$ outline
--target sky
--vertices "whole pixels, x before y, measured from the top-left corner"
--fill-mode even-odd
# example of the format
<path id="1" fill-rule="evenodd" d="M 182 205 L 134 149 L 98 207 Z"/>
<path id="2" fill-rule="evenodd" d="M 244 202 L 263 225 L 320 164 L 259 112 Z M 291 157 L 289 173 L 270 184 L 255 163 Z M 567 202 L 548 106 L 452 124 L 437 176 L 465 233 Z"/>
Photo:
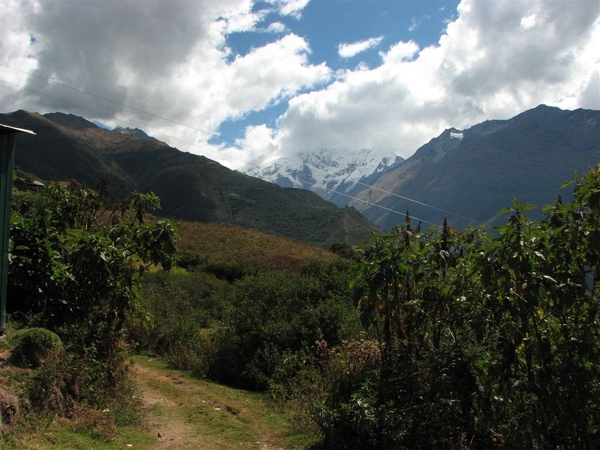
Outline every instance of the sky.
<path id="1" fill-rule="evenodd" d="M 448 127 L 464 129 L 488 119 L 507 119 L 542 103 L 566 109 L 600 109 L 600 1 L 596 0 L 77 0 L 0 0 L 0 113 L 23 109 L 42 113 L 59 111 L 78 115 L 108 127 L 137 127 L 179 149 L 205 156 L 235 170 L 243 171 L 264 166 L 287 155 L 328 149 L 347 152 L 370 148 L 383 156 L 399 155 L 405 158 Z"/>

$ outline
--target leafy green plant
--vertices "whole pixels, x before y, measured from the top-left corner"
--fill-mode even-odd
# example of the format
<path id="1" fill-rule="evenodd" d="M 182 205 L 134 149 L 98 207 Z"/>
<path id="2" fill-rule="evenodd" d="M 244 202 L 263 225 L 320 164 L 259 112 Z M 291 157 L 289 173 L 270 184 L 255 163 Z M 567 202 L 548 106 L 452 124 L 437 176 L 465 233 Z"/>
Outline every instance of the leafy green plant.
<path id="1" fill-rule="evenodd" d="M 226 317 L 226 325 L 214 335 L 214 350 L 207 375 L 218 380 L 255 389 L 266 389 L 274 373 L 288 355 L 305 350 L 317 340 L 325 340 L 334 346 L 357 331 L 352 296 L 348 287 L 350 263 L 335 261 L 330 263 L 314 260 L 304 267 L 300 276 L 262 271 L 253 276 L 247 276 L 235 283 L 235 294 Z"/>
<path id="2" fill-rule="evenodd" d="M 11 337 L 12 352 L 11 353 L 10 362 L 17 365 L 35 368 L 40 366 L 49 352 L 58 347 L 62 347 L 62 343 L 59 336 L 51 331 L 43 328 L 30 328 L 15 332 Z"/>
<path id="3" fill-rule="evenodd" d="M 20 302 L 9 302 L 9 313 L 27 325 L 47 328 L 59 336 L 69 357 L 77 361 L 69 375 L 80 390 L 72 398 L 83 399 L 92 407 L 104 407 L 128 388 L 126 327 L 131 313 L 140 306 L 139 290 L 141 277 L 150 266 L 161 265 L 166 270 L 171 267 L 176 246 L 176 232 L 172 223 L 165 220 L 146 220 L 147 209 L 159 206 L 156 195 L 136 193 L 122 202 L 105 197 L 106 189 L 95 192 L 77 184 L 67 187 L 51 184 L 42 194 L 37 208 L 33 207 L 14 212 L 12 217 L 8 296 Z M 39 377 L 46 376 L 46 382 L 40 378 L 36 392 L 43 392 L 64 378 L 48 367 Z"/>
<path id="4" fill-rule="evenodd" d="M 316 419 L 325 437 L 325 444 L 338 448 L 533 448 L 591 449 L 600 445 L 600 321 L 598 313 L 600 210 L 600 168 L 596 168 L 575 182 L 573 203 L 558 202 L 547 208 L 545 221 L 530 221 L 524 213 L 533 207 L 515 202 L 503 212 L 509 215 L 507 223 L 490 234 L 474 228 L 456 234 L 446 225 L 423 232 L 411 226 L 409 219 L 392 233 L 374 239 L 366 248 L 355 286 L 363 293 L 359 308 L 364 322 L 379 338 L 383 356 L 380 368 L 350 386 L 340 374 Z"/>
<path id="5" fill-rule="evenodd" d="M 146 274 L 142 288 L 143 309 L 133 315 L 129 327 L 129 333 L 131 340 L 136 342 L 139 351 L 161 355 L 175 368 L 191 370 L 200 375 L 204 374 L 210 347 L 211 328 L 218 326 L 223 318 L 228 302 L 227 298 L 232 288 L 227 283 L 203 272 L 183 272 L 171 273 L 155 272 Z"/>

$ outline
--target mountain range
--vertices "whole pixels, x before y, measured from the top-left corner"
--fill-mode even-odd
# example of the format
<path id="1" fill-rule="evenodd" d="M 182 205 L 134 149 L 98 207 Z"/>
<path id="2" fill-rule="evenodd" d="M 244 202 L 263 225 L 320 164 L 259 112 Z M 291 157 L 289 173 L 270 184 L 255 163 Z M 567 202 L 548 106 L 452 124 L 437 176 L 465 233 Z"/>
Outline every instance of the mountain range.
<path id="1" fill-rule="evenodd" d="M 541 105 L 507 120 L 489 120 L 464 130 L 449 128 L 421 147 L 410 157 L 404 160 L 389 156 L 384 161 L 378 160 L 368 149 L 357 152 L 336 152 L 325 149 L 315 155 L 300 154 L 274 164 L 261 172 L 256 171 L 252 174 L 284 186 L 293 185 L 311 189 L 339 205 L 352 205 L 376 224 L 387 230 L 404 220 L 406 212 L 428 225 L 440 226 L 446 217 L 450 224 L 458 229 L 473 225 L 497 225 L 504 219 L 498 216 L 498 211 L 512 205 L 513 199 L 542 207 L 555 201 L 559 194 L 568 199 L 570 191 L 561 187 L 565 181 L 573 179 L 576 172 L 582 174 L 598 164 L 600 147 L 600 111 L 579 109 L 572 111 Z M 541 218 L 541 211 L 528 214 L 534 218 Z"/>
<path id="2" fill-rule="evenodd" d="M 229 169 L 205 157 L 183 152 L 148 136 L 142 130 L 119 128 L 112 131 L 100 127 L 78 116 L 60 113 L 41 114 L 22 111 L 0 115 L 0 123 L 34 131 L 36 135 L 18 135 L 15 166 L 44 180 L 60 181 L 74 179 L 92 188 L 96 187 L 103 176 L 110 174 L 112 182 L 123 187 L 123 191 L 153 192 L 160 197 L 162 209 L 156 213 L 162 216 L 190 221 L 224 223 L 267 232 L 304 241 L 323 247 L 338 243 L 356 244 L 365 240 L 374 232 L 381 230 L 351 207 L 341 208 L 304 189 L 284 188 Z"/>
<path id="3" fill-rule="evenodd" d="M 279 160 L 264 168 L 245 174 L 233 171 L 205 157 L 179 151 L 135 128 L 104 129 L 78 116 L 60 113 L 40 114 L 21 111 L 0 115 L 0 123 L 33 130 L 38 136 L 19 136 L 15 165 L 46 180 L 75 179 L 93 187 L 106 173 L 127 190 L 154 191 L 162 200 L 161 215 L 192 221 L 226 223 L 298 239 L 322 246 L 343 242 L 353 244 L 366 240 L 372 232 L 391 229 L 404 220 L 406 212 L 426 225 L 440 226 L 444 219 L 457 229 L 480 224 L 491 226 L 503 223 L 498 211 L 512 204 L 513 200 L 542 206 L 553 203 L 560 194 L 568 201 L 571 190 L 561 188 L 562 184 L 598 165 L 600 146 L 600 111 L 579 109 L 571 111 L 541 105 L 507 120 L 489 120 L 463 130 L 449 128 L 420 148 L 406 160 L 392 155 L 382 158 L 367 148 L 356 152 L 324 150 L 313 154 L 303 153 Z M 530 217 L 539 218 L 542 212 L 529 212 Z"/>
<path id="4" fill-rule="evenodd" d="M 566 201 L 571 199 L 571 189 L 560 189 L 564 182 L 574 179 L 576 173 L 583 174 L 600 163 L 600 111 L 582 110 L 567 111 L 543 105 L 506 120 L 489 120 L 465 130 L 448 129 L 422 147 L 410 158 L 383 174 L 368 188 L 354 195 L 359 199 L 349 202 L 377 224 L 387 229 L 399 221 L 398 215 L 390 211 L 410 211 L 412 215 L 434 224 L 441 224 L 445 218 L 458 229 L 471 225 L 483 224 L 491 226 L 502 224 L 507 219 L 498 215 L 498 211 L 512 205 L 513 199 L 542 207 L 555 202 L 560 194 Z M 543 213 L 539 210 L 527 214 L 533 218 L 540 218 Z"/>
<path id="5" fill-rule="evenodd" d="M 333 151 L 329 149 L 322 149 L 313 153 L 300 153 L 279 159 L 265 166 L 252 168 L 245 173 L 279 185 L 283 187 L 295 187 L 312 190 L 324 198 L 342 206 L 346 205 L 351 197 L 344 195 L 371 178 L 404 160 L 399 156 L 382 157 L 372 150 L 368 149 L 363 149 L 356 151 Z"/>

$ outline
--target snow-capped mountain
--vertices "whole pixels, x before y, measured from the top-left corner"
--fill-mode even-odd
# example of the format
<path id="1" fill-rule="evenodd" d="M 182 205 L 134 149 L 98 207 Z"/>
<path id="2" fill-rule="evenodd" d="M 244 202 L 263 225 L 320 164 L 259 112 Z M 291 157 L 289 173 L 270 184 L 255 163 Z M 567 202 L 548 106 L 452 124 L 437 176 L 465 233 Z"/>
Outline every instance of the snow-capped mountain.
<path id="1" fill-rule="evenodd" d="M 134 136 L 140 139 L 148 141 L 156 141 L 155 138 L 148 135 L 142 130 L 138 128 L 133 128 L 117 126 L 112 130 L 114 133 Z"/>
<path id="2" fill-rule="evenodd" d="M 294 187 L 312 190 L 324 198 L 342 206 L 347 203 L 351 191 L 359 185 L 361 181 L 380 173 L 402 161 L 401 157 L 393 155 L 389 157 L 383 157 L 368 148 L 357 151 L 334 151 L 327 149 L 323 149 L 318 152 L 312 153 L 299 153 L 285 158 L 281 158 L 266 166 L 249 170 L 246 174 L 275 183 L 283 187 Z"/>

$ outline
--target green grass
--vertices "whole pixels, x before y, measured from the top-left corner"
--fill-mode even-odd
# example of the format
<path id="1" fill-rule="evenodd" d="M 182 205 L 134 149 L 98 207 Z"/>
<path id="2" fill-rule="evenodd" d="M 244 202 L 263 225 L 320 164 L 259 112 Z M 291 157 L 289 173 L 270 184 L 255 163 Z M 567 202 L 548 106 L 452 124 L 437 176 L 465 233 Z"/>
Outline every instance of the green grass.
<path id="1" fill-rule="evenodd" d="M 151 449 L 156 442 L 156 438 L 150 435 L 147 430 L 141 427 L 128 427 L 120 428 L 109 438 L 101 438 L 88 431 L 76 430 L 71 420 L 55 418 L 49 421 L 40 418 L 35 431 L 22 428 L 13 434 L 5 437 L 0 441 L 0 448 L 4 449 L 33 450 L 58 449 L 63 450 L 86 450 L 90 449 L 103 450 L 121 449 L 131 447 L 137 449 Z"/>
<path id="2" fill-rule="evenodd" d="M 85 450 L 92 449 L 103 450 L 122 449 L 131 446 L 137 449 L 151 449 L 156 442 L 156 438 L 148 433 L 148 430 L 141 426 L 135 427 L 123 427 L 112 430 L 104 437 L 97 433 L 103 434 L 101 431 L 90 429 L 85 425 L 87 419 L 80 417 L 74 420 L 57 417 L 25 417 L 11 433 L 0 437 L 0 448 L 9 450 L 36 450 L 49 449 L 72 450 Z"/>
<path id="3" fill-rule="evenodd" d="M 156 440 L 143 425 L 114 428 L 101 412 L 80 407 L 74 411 L 71 419 L 63 418 L 51 411 L 41 414 L 35 411 L 22 411 L 16 424 L 12 429 L 4 426 L 0 435 L 0 449 L 36 450 L 40 449 L 83 450 L 92 449 L 102 450 L 127 448 L 127 444 L 131 444 L 133 448 L 148 449 L 152 447 Z M 4 362 L 0 362 L 0 389 L 3 393 L 17 397 L 22 396 L 32 376 L 36 374 L 35 370 L 19 368 Z M 17 331 L 14 323 L 8 321 L 6 335 L 0 338 L 0 348 L 3 358 L 7 358 L 11 347 L 11 338 Z"/>
<path id="4" fill-rule="evenodd" d="M 161 420 L 175 420 L 180 423 L 192 424 L 192 430 L 180 430 L 186 433 L 199 433 L 205 449 L 218 449 L 241 448 L 250 444 L 254 445 L 258 442 L 268 441 L 270 447 L 293 449 L 306 449 L 315 443 L 315 437 L 292 433 L 289 421 L 284 413 L 276 410 L 267 395 L 233 388 L 203 380 L 194 378 L 187 373 L 170 369 L 161 360 L 141 356 L 136 358 L 136 364 L 151 368 L 162 375 L 159 379 L 152 379 L 151 387 L 156 398 L 164 398 L 169 400 L 154 405 L 149 412 L 151 422 L 161 422 Z M 187 448 L 183 441 L 180 448 Z M 173 402 L 177 405 L 174 409 Z"/>
<path id="5" fill-rule="evenodd" d="M 271 270 L 281 272 L 285 271 L 298 272 L 307 261 L 313 258 L 330 259 L 334 257 L 331 253 L 306 243 L 261 232 L 228 225 L 211 224 L 195 222 L 178 221 L 177 228 L 180 237 L 178 245 L 180 251 L 186 253 L 192 253 L 200 255 L 206 264 L 248 263 Z"/>

